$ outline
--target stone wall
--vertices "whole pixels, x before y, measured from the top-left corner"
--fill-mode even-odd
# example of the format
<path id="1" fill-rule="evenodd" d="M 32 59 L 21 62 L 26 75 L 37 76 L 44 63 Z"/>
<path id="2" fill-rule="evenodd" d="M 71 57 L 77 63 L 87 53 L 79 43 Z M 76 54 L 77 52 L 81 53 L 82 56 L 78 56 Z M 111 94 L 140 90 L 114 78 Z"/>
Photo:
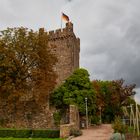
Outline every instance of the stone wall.
<path id="1" fill-rule="evenodd" d="M 80 124 L 78 123 L 80 122 L 79 118 L 79 114 L 78 107 L 74 105 L 70 105 L 70 117 L 69 115 L 70 119 L 70 124 L 74 124 L 75 126 L 75 128 L 79 129 Z"/>
<path id="2" fill-rule="evenodd" d="M 48 40 L 49 42 L 50 50 L 55 54 L 58 59 L 58 63 L 54 66 L 54 70 L 55 70 L 58 76 L 57 81 L 57 85 L 60 85 L 66 78 L 70 76 L 75 69 L 79 68 L 79 61 L 80 43 L 80 39 L 76 37 L 73 31 L 73 24 L 69 22 L 70 23 L 67 23 L 65 28 L 61 30 L 62 29 L 55 30 L 57 31 L 52 31 L 48 32 L 49 40 Z"/>
<path id="3" fill-rule="evenodd" d="M 75 69 L 79 68 L 79 61 L 80 43 L 80 39 L 76 37 L 73 31 L 73 24 L 69 22 L 70 23 L 67 23 L 65 28 L 54 31 L 46 32 L 48 35 L 48 41 L 50 49 L 56 56 L 58 58 L 58 62 L 57 63 L 54 67 L 55 72 L 56 72 L 58 77 L 56 83 L 57 81 L 57 86 L 63 83 L 66 78 L 70 76 Z M 5 124 L 2 124 L 6 127 L 16 127 L 21 128 L 25 127 L 38 128 L 49 128 L 54 126 L 53 121 L 53 116 L 52 118 L 53 111 L 50 109 L 49 104 L 49 96 L 46 101 L 46 105 L 42 106 L 41 106 L 35 101 L 30 100 L 34 97 L 27 97 L 27 102 L 26 99 L 22 99 L 21 105 L 13 104 L 12 105 L 13 109 L 11 117 L 6 110 L 5 102 L 1 101 L 0 114 L 0 122 L 3 122 L 3 120 L 6 120 Z M 71 120 L 71 123 L 76 123 L 75 120 L 72 120 L 73 116 L 70 116 Z M 75 116 L 72 107 L 71 112 L 70 114 Z M 35 111 L 31 108 L 37 108 L 37 111 Z M 42 27 L 40 30 L 44 30 Z M 18 108 L 21 107 L 23 108 Z"/>
<path id="4" fill-rule="evenodd" d="M 79 129 L 79 112 L 77 106 L 73 105 L 70 105 L 70 110 L 69 114 L 70 112 L 69 117 L 70 121 L 69 122 L 71 123 L 67 124 L 60 125 L 60 137 L 63 138 L 69 137 L 70 133 L 70 130 L 74 128 L 75 129 Z"/>
<path id="5" fill-rule="evenodd" d="M 75 124 L 73 123 L 69 124 L 60 125 L 60 137 L 62 138 L 66 138 L 70 136 L 70 130 L 73 128 L 75 128 Z"/>
<path id="6" fill-rule="evenodd" d="M 7 111 L 7 106 L 4 107 L 3 103 L 2 105 L 1 103 L 2 107 L 0 107 L 0 127 L 19 128 L 51 128 L 55 127 L 53 120 L 53 110 L 49 110 L 47 106 L 47 104 L 43 107 L 39 106 L 36 102 L 31 100 L 32 101 L 28 101 L 20 102 L 20 104 L 12 106 L 11 105 L 12 109 L 9 111 L 11 112 Z"/>

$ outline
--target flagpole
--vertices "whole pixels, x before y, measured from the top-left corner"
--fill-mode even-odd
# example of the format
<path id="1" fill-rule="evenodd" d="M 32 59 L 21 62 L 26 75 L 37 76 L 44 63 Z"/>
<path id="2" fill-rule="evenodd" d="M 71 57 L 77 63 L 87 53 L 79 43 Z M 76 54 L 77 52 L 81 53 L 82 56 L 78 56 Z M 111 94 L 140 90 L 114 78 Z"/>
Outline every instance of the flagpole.
<path id="1" fill-rule="evenodd" d="M 61 32 L 62 30 L 62 11 L 61 13 Z"/>

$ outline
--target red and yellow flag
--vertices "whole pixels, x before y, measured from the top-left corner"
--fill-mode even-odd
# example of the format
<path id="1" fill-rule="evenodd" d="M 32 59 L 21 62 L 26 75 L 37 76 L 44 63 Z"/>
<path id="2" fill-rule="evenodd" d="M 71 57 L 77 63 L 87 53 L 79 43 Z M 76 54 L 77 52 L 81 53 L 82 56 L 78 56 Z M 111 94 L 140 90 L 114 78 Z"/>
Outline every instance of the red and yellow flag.
<path id="1" fill-rule="evenodd" d="M 62 19 L 67 22 L 69 22 L 69 18 L 66 14 L 62 13 Z"/>

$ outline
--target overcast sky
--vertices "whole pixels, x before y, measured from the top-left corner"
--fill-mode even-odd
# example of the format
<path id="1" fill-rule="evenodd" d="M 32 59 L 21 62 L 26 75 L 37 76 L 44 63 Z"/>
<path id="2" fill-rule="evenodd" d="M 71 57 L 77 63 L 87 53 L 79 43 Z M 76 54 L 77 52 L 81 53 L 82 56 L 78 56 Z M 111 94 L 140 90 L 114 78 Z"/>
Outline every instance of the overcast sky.
<path id="1" fill-rule="evenodd" d="M 91 79 L 109 80 L 123 78 L 129 84 L 136 83 L 137 87 L 137 92 L 140 93 L 140 54 L 139 56 L 140 48 L 140 0 L 0 0 L 0 31 L 8 27 L 17 27 L 22 26 L 30 28 L 37 30 L 38 28 L 43 27 L 47 30 L 52 30 L 60 28 L 61 22 L 61 12 L 67 14 L 74 25 L 74 29 L 75 33 L 81 40 L 80 66 L 86 68 L 89 72 L 91 76 Z M 140 94 L 137 94 L 136 99 L 140 101 Z"/>

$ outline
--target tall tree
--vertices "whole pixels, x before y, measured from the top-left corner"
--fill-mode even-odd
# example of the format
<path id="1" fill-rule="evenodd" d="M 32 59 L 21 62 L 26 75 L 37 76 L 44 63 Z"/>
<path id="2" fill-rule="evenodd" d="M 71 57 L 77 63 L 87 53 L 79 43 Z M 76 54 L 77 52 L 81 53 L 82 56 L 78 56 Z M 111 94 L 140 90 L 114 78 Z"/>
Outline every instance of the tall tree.
<path id="1" fill-rule="evenodd" d="M 88 101 L 88 111 L 89 115 L 94 114 L 95 110 L 95 99 L 96 99 L 94 91 L 92 87 L 92 85 L 90 81 L 88 71 L 84 69 L 81 68 L 74 71 L 74 72 L 70 77 L 65 80 L 65 82 L 52 93 L 51 100 L 52 104 L 56 106 L 56 108 L 60 109 L 64 108 L 65 110 L 71 104 L 76 104 L 78 106 L 80 114 L 83 115 L 85 115 L 85 97 L 87 97 Z"/>
<path id="2" fill-rule="evenodd" d="M 102 111 L 102 119 L 109 122 L 113 120 L 116 114 L 117 115 L 121 115 L 122 111 L 121 112 L 121 107 L 126 104 L 127 101 L 130 96 L 135 94 L 134 87 L 135 89 L 135 84 L 131 85 L 124 85 L 124 80 L 122 79 L 118 80 L 108 81 L 102 81 L 96 80 L 92 82 L 94 90 L 97 92 L 95 92 L 97 97 L 97 98 L 96 102 L 98 106 L 97 112 L 99 115 L 99 107 L 101 107 Z"/>
<path id="3" fill-rule="evenodd" d="M 35 98 L 33 99 L 41 105 L 39 106 L 43 106 L 43 104 L 47 102 L 47 99 L 50 92 L 55 86 L 56 83 L 55 83 L 57 76 L 53 70 L 53 68 L 57 60 L 54 54 L 51 53 L 51 51 L 48 46 L 48 37 L 46 32 L 44 32 L 44 29 L 40 29 L 39 32 L 34 32 L 33 30 L 29 30 L 26 28 L 20 27 L 22 28 L 8 28 L 5 30 L 0 32 L 0 97 L 1 103 L 3 103 L 7 104 L 7 108 L 12 111 L 15 110 L 16 112 L 16 106 L 20 104 L 21 100 L 25 100 L 25 98 Z"/>

